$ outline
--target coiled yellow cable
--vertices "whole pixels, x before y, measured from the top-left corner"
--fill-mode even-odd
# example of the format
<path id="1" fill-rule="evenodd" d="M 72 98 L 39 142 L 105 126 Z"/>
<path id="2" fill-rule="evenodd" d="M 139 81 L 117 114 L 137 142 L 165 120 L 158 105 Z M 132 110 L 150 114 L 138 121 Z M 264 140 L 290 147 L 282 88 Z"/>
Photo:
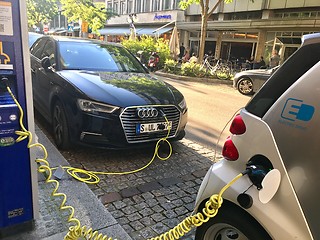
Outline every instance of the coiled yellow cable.
<path id="1" fill-rule="evenodd" d="M 53 179 L 52 178 L 52 168 L 47 160 L 48 154 L 46 149 L 42 144 L 38 143 L 32 144 L 32 133 L 25 128 L 23 122 L 23 115 L 24 113 L 22 108 L 9 87 L 7 89 L 17 106 L 20 112 L 20 116 L 19 121 L 22 131 L 14 131 L 18 136 L 16 142 L 22 141 L 28 138 L 27 148 L 40 147 L 44 154 L 43 158 L 37 158 L 36 162 L 40 164 L 37 171 L 47 174 L 46 183 L 53 183 L 55 187 L 51 195 L 55 197 L 62 197 L 62 201 L 60 205 L 60 210 L 69 210 L 70 214 L 68 218 L 68 223 L 73 223 L 73 226 L 69 227 L 69 231 L 64 238 L 66 240 L 76 240 L 82 237 L 88 240 L 112 240 L 112 238 L 95 231 L 91 228 L 87 229 L 87 226 L 82 226 L 79 220 L 74 217 L 74 208 L 71 206 L 65 205 L 67 198 L 66 194 L 58 192 L 59 182 Z M 216 215 L 223 202 L 222 195 L 230 186 L 244 175 L 241 173 L 232 180 L 225 186 L 221 190 L 218 195 L 212 195 L 209 200 L 205 204 L 205 206 L 202 211 L 192 216 L 190 216 L 185 219 L 175 227 L 167 232 L 149 240 L 171 240 L 178 239 L 186 234 L 194 227 L 200 226 Z M 128 174 L 143 170 L 153 162 L 156 156 L 162 160 L 167 160 L 171 155 L 172 151 L 172 147 L 166 138 L 170 135 L 168 130 L 167 137 L 159 140 L 156 145 L 154 156 L 148 164 L 141 168 L 133 171 L 122 173 L 110 173 L 86 171 L 86 170 L 69 167 L 65 167 L 75 175 L 75 178 L 83 182 L 93 183 L 98 180 L 96 174 Z M 161 141 L 167 142 L 170 148 L 170 153 L 166 158 L 161 158 L 158 154 L 159 145 Z M 78 177 L 77 173 L 87 174 L 87 178 Z M 95 181 L 89 181 L 93 178 Z"/>
<path id="2" fill-rule="evenodd" d="M 67 173 L 79 181 L 89 184 L 94 184 L 98 183 L 101 179 L 96 175 L 126 175 L 134 173 L 141 171 L 145 169 L 152 164 L 152 163 L 156 158 L 156 157 L 160 160 L 165 161 L 169 159 L 171 157 L 172 153 L 172 146 L 168 140 L 167 139 L 170 132 L 169 128 L 167 136 L 158 140 L 155 147 L 154 154 L 150 161 L 144 166 L 138 169 L 130 171 L 124 172 L 111 172 L 93 171 L 67 166 L 62 166 L 63 169 L 66 169 Z M 160 147 L 161 142 L 165 142 L 169 147 L 169 152 L 167 156 L 166 157 L 162 157 L 160 156 L 158 151 Z M 51 169 L 54 170 L 58 168 L 56 167 Z M 167 118 L 165 117 L 166 121 L 168 122 Z M 83 176 L 79 176 L 80 173 Z"/>
<path id="3" fill-rule="evenodd" d="M 59 182 L 53 179 L 52 178 L 52 168 L 47 160 L 48 154 L 46 148 L 42 144 L 38 143 L 32 144 L 32 133 L 26 129 L 23 123 L 23 116 L 24 112 L 21 106 L 11 91 L 10 87 L 7 87 L 7 89 L 16 104 L 18 108 L 20 113 L 19 122 L 22 131 L 14 131 L 18 136 L 16 142 L 22 141 L 28 138 L 28 142 L 27 147 L 29 148 L 36 147 L 40 147 L 44 154 L 43 158 L 37 158 L 35 161 L 41 165 L 38 168 L 38 172 L 47 174 L 46 183 L 54 183 L 55 187 L 51 194 L 54 197 L 62 197 L 62 201 L 60 205 L 60 210 L 69 210 L 70 214 L 68 218 L 68 223 L 73 223 L 74 225 L 70 227 L 68 232 L 64 239 L 67 240 L 75 240 L 81 238 L 79 237 L 84 237 L 88 240 L 112 240 L 111 237 L 104 236 L 91 228 L 87 230 L 85 226 L 81 227 L 81 223 L 78 219 L 74 217 L 74 207 L 65 205 L 67 197 L 64 193 L 59 193 L 58 190 L 59 186 Z"/>
<path id="4" fill-rule="evenodd" d="M 240 173 L 226 185 L 220 190 L 219 194 L 212 195 L 209 200 L 205 203 L 205 207 L 202 210 L 202 212 L 199 212 L 194 215 L 190 216 L 186 218 L 174 228 L 154 238 L 149 239 L 152 240 L 173 240 L 178 239 L 183 236 L 187 233 L 194 227 L 200 227 L 203 223 L 208 222 L 210 218 L 216 217 L 218 210 L 221 206 L 223 202 L 222 194 L 234 183 L 244 175 Z"/>

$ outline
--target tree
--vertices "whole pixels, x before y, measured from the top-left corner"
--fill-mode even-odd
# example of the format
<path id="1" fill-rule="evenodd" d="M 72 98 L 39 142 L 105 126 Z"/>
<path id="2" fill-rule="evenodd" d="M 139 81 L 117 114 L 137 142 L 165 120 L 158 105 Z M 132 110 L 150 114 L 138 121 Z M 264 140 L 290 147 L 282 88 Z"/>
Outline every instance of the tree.
<path id="1" fill-rule="evenodd" d="M 113 11 L 105 8 L 105 3 L 97 2 L 95 3 L 91 0 L 60 0 L 62 6 L 63 14 L 67 17 L 69 21 L 76 21 L 80 20 L 88 23 L 89 28 L 91 28 L 93 33 L 99 34 L 98 29 L 104 27 L 106 20 L 116 15 Z"/>
<path id="2" fill-rule="evenodd" d="M 34 25 L 38 26 L 42 23 L 48 23 L 53 17 L 57 15 L 58 11 L 58 7 L 56 3 L 56 0 L 27 0 L 27 7 L 28 25 L 29 27 L 33 27 Z"/>
<path id="3" fill-rule="evenodd" d="M 199 4 L 201 7 L 201 29 L 200 40 L 199 57 L 198 59 L 202 60 L 204 56 L 204 51 L 206 35 L 207 27 L 207 23 L 209 18 L 221 3 L 222 2 L 230 3 L 234 0 L 216 0 L 217 2 L 210 8 L 209 4 L 211 0 L 181 0 L 180 5 L 180 7 L 184 10 L 188 8 L 191 4 Z"/>

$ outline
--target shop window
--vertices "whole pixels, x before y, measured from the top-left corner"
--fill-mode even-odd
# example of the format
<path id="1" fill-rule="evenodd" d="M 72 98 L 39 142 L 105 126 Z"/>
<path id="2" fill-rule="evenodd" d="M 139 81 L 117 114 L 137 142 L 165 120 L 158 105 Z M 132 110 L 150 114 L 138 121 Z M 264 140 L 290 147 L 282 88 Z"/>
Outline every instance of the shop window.
<path id="1" fill-rule="evenodd" d="M 310 13 L 308 12 L 301 12 L 300 15 L 301 18 L 309 18 L 310 17 Z"/>
<path id="2" fill-rule="evenodd" d="M 212 14 L 209 18 L 209 20 L 216 21 L 218 20 L 218 14 Z"/>
<path id="3" fill-rule="evenodd" d="M 207 37 L 210 38 L 217 38 L 218 36 L 218 32 L 216 31 L 208 31 L 207 33 Z"/>
<path id="4" fill-rule="evenodd" d="M 119 2 L 114 2 L 114 12 L 118 13 L 119 8 L 118 3 Z"/>
<path id="5" fill-rule="evenodd" d="M 170 10 L 171 9 L 171 5 L 172 1 L 170 0 L 164 0 L 163 6 L 163 10 Z"/>
<path id="6" fill-rule="evenodd" d="M 292 34 L 292 32 L 282 32 L 281 36 L 291 36 Z"/>
<path id="7" fill-rule="evenodd" d="M 127 13 L 134 13 L 135 12 L 134 9 L 133 0 L 129 0 L 128 2 L 127 0 Z"/>
<path id="8" fill-rule="evenodd" d="M 143 8 L 143 12 L 149 12 L 151 9 L 151 4 L 150 6 L 151 1 L 143 1 L 143 5 L 144 3 Z"/>
<path id="9" fill-rule="evenodd" d="M 125 2 L 121 1 L 120 4 L 120 14 L 126 14 L 127 13 L 126 9 L 126 5 Z"/>
<path id="10" fill-rule="evenodd" d="M 301 37 L 302 35 L 302 33 L 300 32 L 294 32 L 293 31 L 292 36 L 296 36 Z"/>
<path id="11" fill-rule="evenodd" d="M 190 37 L 199 37 L 199 33 L 197 32 L 190 32 Z"/>
<path id="12" fill-rule="evenodd" d="M 181 0 L 173 0 L 174 2 L 173 7 L 174 5 L 174 9 L 180 9 L 179 5 L 180 1 Z"/>
<path id="13" fill-rule="evenodd" d="M 190 16 L 190 21 L 200 21 L 201 23 L 201 16 L 199 15 L 192 15 L 194 16 Z"/>
<path id="14" fill-rule="evenodd" d="M 311 12 L 310 15 L 311 17 L 316 18 L 317 16 L 317 12 Z"/>
<path id="15" fill-rule="evenodd" d="M 107 8 L 111 9 L 112 7 L 112 2 L 107 2 Z"/>
<path id="16" fill-rule="evenodd" d="M 262 11 L 250 11 L 246 12 L 236 12 L 225 14 L 224 17 L 225 20 L 244 20 L 257 19 L 261 19 L 262 17 Z"/>
<path id="17" fill-rule="evenodd" d="M 152 3 L 152 11 L 159 11 L 160 9 L 160 0 L 153 0 Z"/>
<path id="18" fill-rule="evenodd" d="M 319 12 L 291 12 L 285 11 L 287 12 L 283 12 L 277 11 L 279 12 L 274 12 L 273 16 L 275 17 L 273 18 L 316 18 L 320 16 Z"/>
<path id="19" fill-rule="evenodd" d="M 290 13 L 290 17 L 293 18 L 298 18 L 299 17 L 299 13 L 295 12 L 296 13 Z"/>
<path id="20" fill-rule="evenodd" d="M 274 18 L 282 18 L 282 13 L 275 13 L 274 16 Z"/>

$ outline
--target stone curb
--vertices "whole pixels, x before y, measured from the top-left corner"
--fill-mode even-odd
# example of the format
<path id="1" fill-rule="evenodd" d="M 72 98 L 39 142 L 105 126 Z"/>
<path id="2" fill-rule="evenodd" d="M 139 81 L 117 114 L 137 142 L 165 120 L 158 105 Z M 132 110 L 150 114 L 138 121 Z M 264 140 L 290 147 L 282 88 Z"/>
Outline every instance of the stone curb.
<path id="1" fill-rule="evenodd" d="M 159 76 L 171 78 L 177 80 L 188 81 L 193 82 L 197 82 L 215 84 L 221 84 L 232 85 L 234 81 L 230 80 L 224 80 L 209 78 L 201 78 L 185 76 L 177 75 L 169 73 L 164 72 L 160 70 L 155 72 L 154 73 L 154 74 Z"/>

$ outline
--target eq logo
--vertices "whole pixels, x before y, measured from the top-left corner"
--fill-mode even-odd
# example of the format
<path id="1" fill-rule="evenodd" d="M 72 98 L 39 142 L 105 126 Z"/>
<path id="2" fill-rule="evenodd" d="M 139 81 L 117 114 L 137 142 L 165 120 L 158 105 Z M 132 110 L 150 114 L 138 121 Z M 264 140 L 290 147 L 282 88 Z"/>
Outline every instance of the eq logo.
<path id="1" fill-rule="evenodd" d="M 293 121 L 297 120 L 306 121 L 306 122 L 311 120 L 313 116 L 315 109 L 314 107 L 310 105 L 304 104 L 302 100 L 297 99 L 289 98 L 286 102 L 281 114 L 281 118 L 288 120 Z"/>

